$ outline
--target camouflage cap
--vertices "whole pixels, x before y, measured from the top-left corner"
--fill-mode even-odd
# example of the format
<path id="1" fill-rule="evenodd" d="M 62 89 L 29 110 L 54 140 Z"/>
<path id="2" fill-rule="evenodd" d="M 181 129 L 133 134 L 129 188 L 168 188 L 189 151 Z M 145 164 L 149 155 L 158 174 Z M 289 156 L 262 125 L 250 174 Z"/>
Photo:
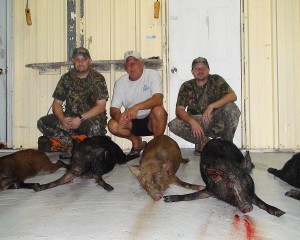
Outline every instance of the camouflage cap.
<path id="1" fill-rule="evenodd" d="M 81 55 L 85 57 L 86 58 L 91 58 L 88 49 L 87 49 L 83 47 L 77 47 L 79 48 L 75 48 L 73 51 L 72 58 L 73 58 L 77 55 Z"/>
<path id="2" fill-rule="evenodd" d="M 203 64 L 207 65 L 208 69 L 209 67 L 209 65 L 207 59 L 202 57 L 197 57 L 199 58 L 194 59 L 192 63 L 192 70 L 194 66 L 199 63 L 203 63 Z"/>

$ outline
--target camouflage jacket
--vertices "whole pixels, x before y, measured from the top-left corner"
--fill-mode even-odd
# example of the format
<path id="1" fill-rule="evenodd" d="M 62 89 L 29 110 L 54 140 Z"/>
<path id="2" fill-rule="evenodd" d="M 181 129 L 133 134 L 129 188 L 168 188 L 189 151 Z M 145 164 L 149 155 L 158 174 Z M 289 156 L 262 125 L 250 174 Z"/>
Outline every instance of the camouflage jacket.
<path id="1" fill-rule="evenodd" d="M 193 115 L 198 115 L 204 112 L 208 105 L 218 100 L 228 93 L 233 91 L 231 87 L 228 84 L 221 76 L 217 75 L 209 75 L 208 81 L 205 85 L 201 86 L 196 85 L 195 79 L 188 80 L 182 84 L 179 91 L 176 105 L 187 107 L 187 112 Z"/>
<path id="2" fill-rule="evenodd" d="M 71 68 L 71 70 L 64 74 L 60 79 L 52 96 L 54 98 L 65 102 L 65 114 L 68 116 L 77 116 L 84 113 L 96 105 L 96 100 L 107 99 L 109 98 L 107 87 L 104 76 L 95 70 L 91 68 L 87 77 L 83 79 L 78 78 L 75 74 L 75 70 Z M 102 113 L 106 115 L 106 112 Z"/>

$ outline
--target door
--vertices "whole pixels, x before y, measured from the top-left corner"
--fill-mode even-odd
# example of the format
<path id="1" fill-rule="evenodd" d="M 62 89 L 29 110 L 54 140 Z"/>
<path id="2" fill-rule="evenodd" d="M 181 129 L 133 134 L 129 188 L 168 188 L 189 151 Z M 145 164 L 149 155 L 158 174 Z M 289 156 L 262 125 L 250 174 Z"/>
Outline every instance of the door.
<path id="1" fill-rule="evenodd" d="M 11 1 L 7 0 L 0 0 L 0 120 L 1 124 L 0 125 L 0 142 L 5 142 L 10 148 L 12 143 L 11 140 L 11 125 L 12 127 L 11 120 L 11 91 L 8 90 L 11 89 L 11 85 L 8 81 L 8 67 L 9 63 L 8 58 L 8 53 L 10 52 L 11 46 L 8 44 L 12 44 L 7 40 L 11 35 L 11 26 L 11 22 L 10 20 L 12 5 Z"/>
<path id="2" fill-rule="evenodd" d="M 193 78 L 191 71 L 191 64 L 193 59 L 200 56 L 207 58 L 210 66 L 210 74 L 220 74 L 226 80 L 236 93 L 238 98 L 236 103 L 241 110 L 241 57 L 240 34 L 240 0 L 233 0 L 229 1 L 219 0 L 169 0 L 169 67 L 170 85 L 169 102 L 170 106 L 169 111 L 169 120 L 175 118 L 175 109 L 178 91 L 183 82 Z M 178 137 L 172 133 L 169 135 L 176 140 L 182 148 L 193 148 L 194 145 Z M 235 143 L 239 148 L 241 145 L 241 126 L 240 122 L 234 138 Z"/>

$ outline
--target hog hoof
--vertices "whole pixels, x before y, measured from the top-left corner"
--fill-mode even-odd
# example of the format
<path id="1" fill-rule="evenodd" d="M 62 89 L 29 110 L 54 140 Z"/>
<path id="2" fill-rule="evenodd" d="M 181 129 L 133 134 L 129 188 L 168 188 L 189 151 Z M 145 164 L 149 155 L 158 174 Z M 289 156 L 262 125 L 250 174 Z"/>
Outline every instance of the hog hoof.
<path id="1" fill-rule="evenodd" d="M 165 196 L 163 197 L 165 202 L 175 202 L 179 201 L 179 200 L 177 195 L 168 195 L 170 196 Z"/>
<path id="2" fill-rule="evenodd" d="M 273 168 L 269 168 L 266 170 L 270 173 L 275 175 L 278 171 L 277 169 Z"/>
<path id="3" fill-rule="evenodd" d="M 275 216 L 279 217 L 283 215 L 284 213 L 285 215 L 285 212 L 275 207 L 271 207 L 268 211 L 269 213 Z"/>
<path id="4" fill-rule="evenodd" d="M 107 184 L 106 186 L 103 186 L 104 189 L 109 192 L 114 190 L 114 188 L 110 185 Z"/>
<path id="5" fill-rule="evenodd" d="M 31 188 L 36 192 L 41 191 L 41 187 L 39 183 L 37 183 Z"/>
<path id="6" fill-rule="evenodd" d="M 292 189 L 284 194 L 286 195 L 284 196 L 287 196 L 295 199 L 300 200 L 300 191 L 296 189 Z"/>

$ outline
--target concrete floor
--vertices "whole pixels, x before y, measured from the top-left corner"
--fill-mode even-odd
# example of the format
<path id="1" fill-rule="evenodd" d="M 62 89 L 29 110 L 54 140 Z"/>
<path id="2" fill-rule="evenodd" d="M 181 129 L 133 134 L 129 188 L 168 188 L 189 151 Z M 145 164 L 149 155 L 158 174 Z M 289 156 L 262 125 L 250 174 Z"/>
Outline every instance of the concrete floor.
<path id="1" fill-rule="evenodd" d="M 271 215 L 255 206 L 252 212 L 245 215 L 234 207 L 214 198 L 186 202 L 166 203 L 161 200 L 155 203 L 140 186 L 138 182 L 128 168 L 129 165 L 138 164 L 139 158 L 121 166 L 116 166 L 112 172 L 104 175 L 104 179 L 114 187 L 114 191 L 108 192 L 95 184 L 93 180 L 87 180 L 77 179 L 72 183 L 36 193 L 31 190 L 22 189 L 18 190 L 7 190 L 0 193 L 0 239 L 10 240 L 21 239 L 59 239 L 86 240 L 90 239 L 117 240 L 170 240 L 185 239 L 189 240 L 210 239 L 243 239 L 247 240 L 300 239 L 299 225 L 300 221 L 300 202 L 284 196 L 284 193 L 292 188 L 287 183 L 275 178 L 265 170 L 269 167 L 281 168 L 294 153 L 273 153 L 251 152 L 252 160 L 256 167 L 253 171 L 252 176 L 256 185 L 256 193 L 264 201 L 283 210 L 287 213 L 279 218 Z M 199 157 L 194 156 L 192 149 L 182 149 L 183 157 L 189 157 L 190 162 L 180 167 L 177 176 L 183 180 L 192 183 L 203 184 L 199 171 Z M 56 179 L 64 173 L 64 169 L 60 169 L 54 174 L 35 177 L 27 181 L 45 183 Z M 165 194 L 184 194 L 192 191 L 172 185 Z M 58 153 L 51 153 L 50 158 L 56 161 Z"/>

